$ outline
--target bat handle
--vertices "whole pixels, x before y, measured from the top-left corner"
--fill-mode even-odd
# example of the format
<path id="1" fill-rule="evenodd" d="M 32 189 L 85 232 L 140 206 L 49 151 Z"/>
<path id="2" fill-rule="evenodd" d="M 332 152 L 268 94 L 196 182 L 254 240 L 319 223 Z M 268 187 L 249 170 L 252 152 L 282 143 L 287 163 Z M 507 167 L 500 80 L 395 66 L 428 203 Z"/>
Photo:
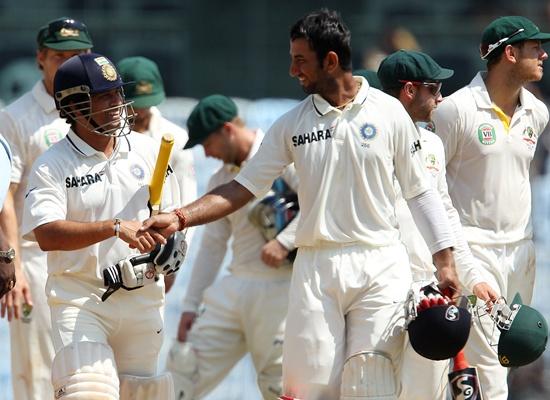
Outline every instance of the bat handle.
<path id="1" fill-rule="evenodd" d="M 464 349 L 463 349 L 458 352 L 458 353 L 453 359 L 453 371 L 461 370 L 469 367 L 468 361 L 467 361 L 465 356 Z"/>

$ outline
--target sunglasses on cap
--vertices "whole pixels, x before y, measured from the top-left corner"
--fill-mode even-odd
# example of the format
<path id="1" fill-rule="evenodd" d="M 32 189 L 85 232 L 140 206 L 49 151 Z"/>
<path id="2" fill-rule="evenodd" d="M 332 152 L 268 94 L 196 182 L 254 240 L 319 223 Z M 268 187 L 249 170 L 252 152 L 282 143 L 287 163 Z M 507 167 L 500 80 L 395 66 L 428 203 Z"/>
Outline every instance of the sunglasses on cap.
<path id="1" fill-rule="evenodd" d="M 66 29 L 71 29 L 81 31 L 87 31 L 87 28 L 85 24 L 79 21 L 73 19 L 67 18 L 69 19 L 65 19 L 53 21 L 48 25 L 48 30 L 50 34 L 58 32 L 65 28 Z"/>
<path id="2" fill-rule="evenodd" d="M 491 53 L 501 45 L 513 37 L 526 30 L 524 28 L 520 28 L 515 32 L 508 36 L 503 38 L 492 44 L 489 44 L 488 47 L 487 52 L 483 55 L 481 55 L 481 59 L 486 59 L 489 54 Z"/>
<path id="3" fill-rule="evenodd" d="M 442 82 L 423 82 L 417 81 L 403 80 L 399 80 L 400 83 L 405 83 L 409 82 L 415 86 L 423 86 L 429 89 L 430 93 L 434 96 L 438 96 L 440 94 L 442 86 Z"/>

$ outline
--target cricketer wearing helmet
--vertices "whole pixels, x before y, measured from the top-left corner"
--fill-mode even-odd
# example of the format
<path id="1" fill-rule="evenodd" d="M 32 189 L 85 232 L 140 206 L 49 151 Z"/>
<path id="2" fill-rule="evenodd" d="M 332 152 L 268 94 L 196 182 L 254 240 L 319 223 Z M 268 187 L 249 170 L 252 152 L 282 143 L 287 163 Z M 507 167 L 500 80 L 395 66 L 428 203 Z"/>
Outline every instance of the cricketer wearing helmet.
<path id="1" fill-rule="evenodd" d="M 86 26 L 80 21 L 67 17 L 52 20 L 40 29 L 37 36 L 36 61 L 42 73 L 42 79 L 35 84 L 32 90 L 0 111 L 0 130 L 10 144 L 13 155 L 10 187 L 3 211 L 0 215 L 0 223 L 10 247 L 15 248 L 16 256 L 14 262 L 16 267 L 17 285 L 10 293 L 3 297 L 1 314 L 10 320 L 11 375 L 14 397 L 19 400 L 41 400 L 53 398 L 50 380 L 50 368 L 55 352 L 52 344 L 50 316 L 44 292 L 47 278 L 46 255 L 36 243 L 23 239 L 20 234 L 26 188 L 31 167 L 38 156 L 65 136 L 70 127 L 55 109 L 53 82 L 55 73 L 63 62 L 74 55 L 89 52 L 93 44 Z"/>
<path id="2" fill-rule="evenodd" d="M 433 255 L 440 286 L 452 291 L 459 287 L 451 249 L 455 243 L 441 199 L 430 187 L 417 150 L 418 132 L 402 105 L 396 99 L 370 87 L 364 77 L 353 77 L 351 61 L 351 34 L 336 12 L 323 9 L 309 13 L 294 24 L 290 31 L 290 74 L 297 79 L 308 96 L 272 125 L 257 153 L 231 182 L 216 188 L 195 202 L 171 213 L 157 215 L 144 222 L 141 232 L 153 235 L 167 235 L 177 229 L 215 220 L 240 208 L 254 197 L 262 197 L 287 166 L 294 163 L 300 184 L 298 192 L 301 213 L 296 233 L 297 254 L 293 267 L 283 348 L 283 391 L 285 396 L 308 400 L 337 399 L 397 399 L 400 384 L 398 379 L 403 341 L 404 304 L 411 282 L 411 275 L 406 251 L 399 239 L 394 207 L 396 196 L 393 179 L 397 178 L 414 216 Z"/>
<path id="3" fill-rule="evenodd" d="M 508 302 L 518 292 L 528 305 L 532 298 L 535 275 L 535 252 L 531 214 L 531 192 L 529 170 L 538 140 L 549 120 L 548 107 L 524 87 L 527 83 L 540 81 L 543 75 L 543 63 L 549 57 L 541 44 L 550 40 L 550 34 L 541 32 L 533 22 L 521 16 L 505 16 L 492 21 L 485 29 L 481 37 L 480 54 L 487 63 L 487 71 L 478 72 L 470 84 L 445 98 L 435 111 L 433 117 L 435 132 L 443 141 L 447 166 L 447 179 L 450 197 L 459 214 L 471 251 L 483 270 L 488 281 Z M 485 337 L 495 331 L 493 321 L 486 315 L 474 325 L 465 352 L 470 363 L 477 366 L 484 397 L 493 400 L 507 399 L 507 369 L 501 366 L 496 352 Z"/>
<path id="4" fill-rule="evenodd" d="M 135 253 L 152 250 L 152 237 L 135 237 L 140 220 L 148 216 L 149 185 L 156 160 L 158 145 L 154 140 L 131 131 L 132 110 L 124 96 L 120 75 L 110 60 L 100 54 L 89 53 L 74 56 L 61 65 L 55 76 L 54 87 L 56 105 L 61 117 L 66 119 L 71 127 L 66 137 L 53 146 L 37 159 L 29 176 L 22 230 L 28 240 L 35 240 L 47 254 L 48 278 L 46 290 L 51 313 L 55 354 L 51 378 L 56 399 L 137 399 L 173 399 L 172 379 L 167 375 L 157 376 L 157 362 L 162 341 L 164 292 L 163 275 L 133 275 L 134 284 L 129 283 Z M 104 302 L 104 271 L 112 266 L 123 274 L 122 287 L 135 290 L 118 290 Z M 179 202 L 179 189 L 174 175 L 169 170 L 164 187 L 163 208 Z"/>
<path id="5" fill-rule="evenodd" d="M 421 52 L 400 50 L 384 58 L 378 70 L 378 76 L 385 92 L 399 99 L 415 123 L 431 121 L 431 115 L 442 100 L 441 91 L 442 81 L 451 77 L 455 71 L 440 67 L 429 55 Z M 464 237 L 457 212 L 453 206 L 449 196 L 446 182 L 444 149 L 440 139 L 433 133 L 423 128 L 419 128 L 421 147 L 419 152 L 433 188 L 440 194 L 456 238 L 454 253 L 459 278 L 480 298 L 486 301 L 497 300 L 497 294 L 484 280 L 482 273 L 471 253 Z M 406 400 L 440 399 L 445 400 L 447 393 L 447 376 L 449 360 L 435 361 L 421 356 L 411 347 L 410 342 L 406 340 L 402 368 L 402 379 L 403 389 L 399 398 Z M 435 270 L 429 250 L 416 226 L 405 201 L 401 197 L 397 203 L 396 211 L 402 239 L 407 248 L 412 268 L 414 285 L 423 286 L 435 280 Z M 435 335 L 444 333 L 438 333 L 434 325 Z M 435 341 L 427 340 L 428 345 Z M 430 336 L 425 332 L 424 337 Z"/>
<path id="6" fill-rule="evenodd" d="M 257 383 L 264 400 L 276 400 L 281 393 L 282 367 L 282 346 L 292 265 L 286 258 L 294 246 L 296 218 L 280 232 L 273 232 L 274 237 L 266 238 L 257 214 L 271 220 L 265 209 L 271 206 L 267 203 L 253 201 L 231 215 L 206 225 L 183 304 L 177 338 L 169 354 L 167 368 L 173 374 L 177 398 L 183 400 L 202 398 L 217 385 L 246 353 L 250 353 L 257 373 Z M 187 148 L 201 143 L 207 156 L 222 160 L 225 164 L 209 179 L 209 189 L 232 180 L 257 152 L 264 137 L 264 132 L 246 127 L 233 100 L 223 95 L 213 95 L 203 98 L 193 110 L 188 119 L 190 138 Z M 214 282 L 223 262 L 230 239 L 233 258 L 228 268 L 231 273 L 218 282 Z M 294 168 L 290 166 L 283 175 L 284 180 L 295 190 L 298 184 Z M 204 304 L 204 312 L 199 312 L 200 304 Z"/>

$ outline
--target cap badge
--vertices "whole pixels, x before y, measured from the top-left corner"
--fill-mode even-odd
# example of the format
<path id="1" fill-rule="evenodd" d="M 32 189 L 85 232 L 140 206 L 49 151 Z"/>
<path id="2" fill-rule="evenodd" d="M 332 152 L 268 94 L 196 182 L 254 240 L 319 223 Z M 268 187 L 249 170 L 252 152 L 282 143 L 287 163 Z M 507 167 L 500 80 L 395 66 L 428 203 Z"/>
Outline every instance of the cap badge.
<path id="1" fill-rule="evenodd" d="M 72 28 L 68 28 L 64 27 L 59 31 L 60 36 L 63 37 L 77 37 L 80 35 L 80 31 L 77 29 Z"/>
<path id="2" fill-rule="evenodd" d="M 135 86 L 136 94 L 141 95 L 151 94 L 153 91 L 153 87 L 151 83 L 146 81 L 138 81 Z"/>
<path id="3" fill-rule="evenodd" d="M 115 69 L 112 65 L 108 64 L 106 64 L 101 66 L 101 70 L 104 77 L 106 79 L 110 81 L 115 81 L 117 78 L 117 73 Z"/>

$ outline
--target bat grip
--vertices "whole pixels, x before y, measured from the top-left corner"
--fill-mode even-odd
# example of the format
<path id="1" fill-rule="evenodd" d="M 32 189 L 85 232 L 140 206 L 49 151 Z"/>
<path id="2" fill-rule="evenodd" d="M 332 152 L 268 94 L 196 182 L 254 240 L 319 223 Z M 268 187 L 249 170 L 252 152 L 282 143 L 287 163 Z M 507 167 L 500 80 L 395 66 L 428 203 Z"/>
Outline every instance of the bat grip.
<path id="1" fill-rule="evenodd" d="M 453 371 L 455 371 L 465 369 L 469 367 L 468 361 L 466 359 L 464 352 L 464 350 L 460 350 L 457 355 L 453 358 Z"/>

